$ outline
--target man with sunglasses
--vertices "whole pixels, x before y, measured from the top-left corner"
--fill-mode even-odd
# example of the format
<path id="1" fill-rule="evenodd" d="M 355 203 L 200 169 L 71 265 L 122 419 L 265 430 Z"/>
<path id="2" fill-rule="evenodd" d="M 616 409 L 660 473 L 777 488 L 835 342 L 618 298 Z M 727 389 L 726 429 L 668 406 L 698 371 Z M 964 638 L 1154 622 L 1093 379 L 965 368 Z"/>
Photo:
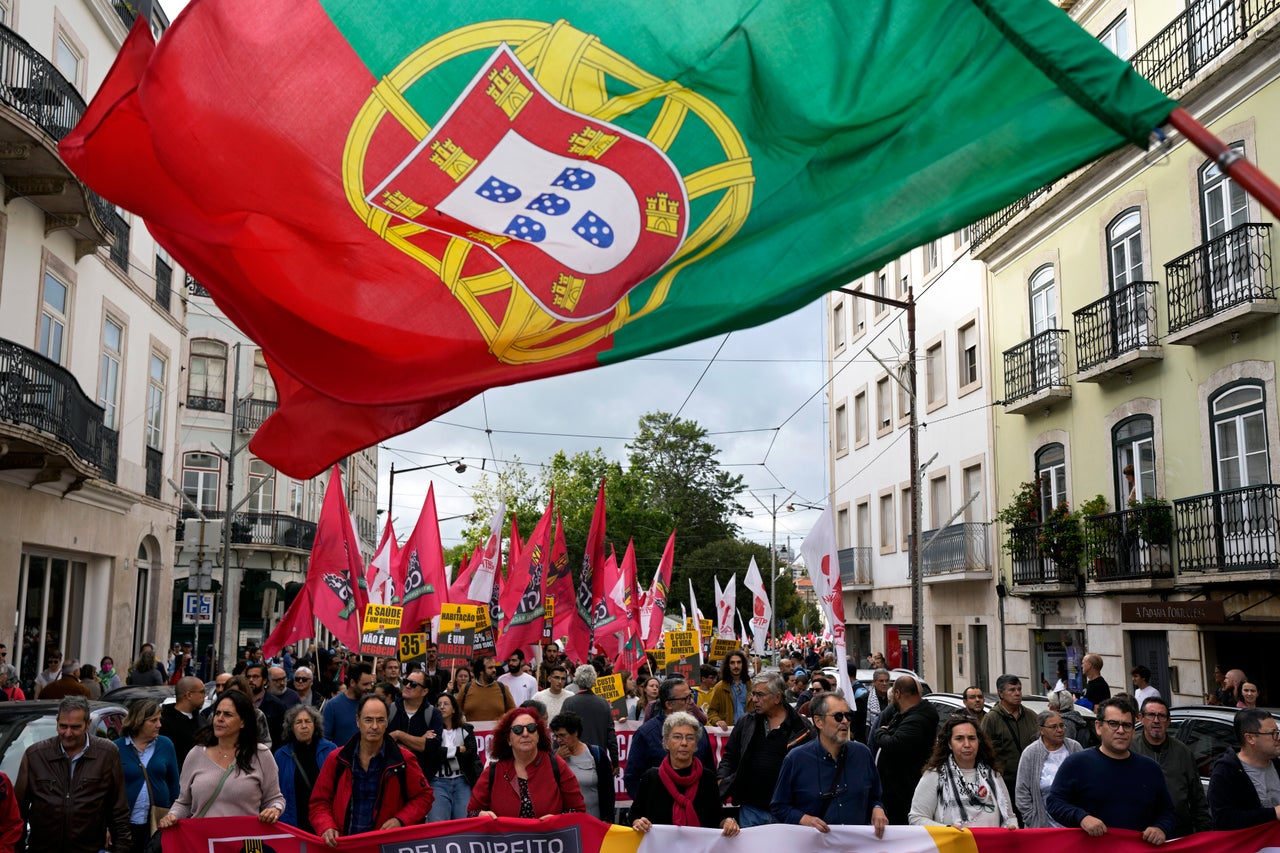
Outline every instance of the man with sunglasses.
<path id="1" fill-rule="evenodd" d="M 829 833 L 831 825 L 872 825 L 877 837 L 882 837 L 889 820 L 881 801 L 881 785 L 870 751 L 866 746 L 850 737 L 854 714 L 848 702 L 835 693 L 820 693 L 812 699 L 811 706 L 818 733 L 817 738 L 791 750 L 783 761 L 770 809 L 775 821 L 812 827 L 821 833 Z"/>
<path id="2" fill-rule="evenodd" d="M 315 688 L 313 671 L 307 666 L 299 666 L 294 671 L 292 689 L 298 696 L 301 703 L 308 703 L 318 710 L 323 707 L 324 699 Z"/>
<path id="3" fill-rule="evenodd" d="M 1162 769 L 1175 809 L 1175 822 L 1174 837 L 1183 837 L 1195 832 L 1207 831 L 1212 828 L 1204 787 L 1191 749 L 1183 741 L 1168 735 L 1170 717 L 1168 705 L 1157 695 L 1146 698 L 1141 704 L 1141 733 L 1135 736 L 1132 748 L 1134 752 L 1155 759 Z"/>
<path id="4" fill-rule="evenodd" d="M 426 779 L 430 780 L 434 777 L 445 757 L 443 742 L 443 719 L 428 699 L 425 674 L 419 671 L 411 672 L 401 683 L 403 693 L 390 710 L 390 720 L 387 733 L 399 746 L 410 751 L 416 757 Z"/>
<path id="5" fill-rule="evenodd" d="M 1240 747 L 1238 752 L 1227 750 L 1218 758 L 1213 768 L 1208 791 L 1208 800 L 1214 830 L 1232 830 L 1280 820 L 1280 726 L 1267 710 L 1247 707 L 1236 712 L 1233 723 Z"/>
<path id="6" fill-rule="evenodd" d="M 1068 756 L 1061 765 L 1046 800 L 1048 814 L 1063 827 L 1078 826 L 1092 837 L 1103 836 L 1111 827 L 1140 831 L 1144 840 L 1153 845 L 1160 845 L 1173 834 L 1175 823 L 1174 807 L 1163 773 L 1156 761 L 1130 751 L 1134 735 L 1134 709 L 1127 696 L 1116 696 L 1101 702 L 1096 708 L 1095 726 L 1101 743 L 1098 748 L 1084 750 Z"/>

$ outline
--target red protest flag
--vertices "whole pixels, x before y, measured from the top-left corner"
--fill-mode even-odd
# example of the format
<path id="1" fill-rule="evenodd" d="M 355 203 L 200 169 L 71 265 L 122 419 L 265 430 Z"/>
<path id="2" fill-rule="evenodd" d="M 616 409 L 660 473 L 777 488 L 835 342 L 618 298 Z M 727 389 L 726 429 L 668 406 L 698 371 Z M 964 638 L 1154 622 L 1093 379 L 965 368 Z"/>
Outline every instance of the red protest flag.
<path id="1" fill-rule="evenodd" d="M 594 647 L 610 661 L 617 657 L 626 638 L 629 626 L 626 609 L 627 590 L 622 567 L 611 545 L 609 557 L 604 562 L 601 580 L 607 591 L 596 603 L 594 623 Z M 624 563 L 627 553 L 633 553 L 629 542 L 628 552 L 624 552 Z"/>
<path id="2" fill-rule="evenodd" d="M 397 603 L 392 599 L 398 599 L 399 591 L 403 589 L 403 577 L 395 578 L 398 544 L 395 538 L 392 521 L 388 517 L 382 539 L 366 571 L 366 579 L 369 599 L 372 603 L 385 604 Z"/>
<path id="3" fill-rule="evenodd" d="M 605 556 L 606 509 L 605 504 L 605 478 L 601 478 L 587 541 L 584 551 L 582 569 L 579 575 L 573 611 L 577 618 L 570 622 L 567 633 L 566 652 L 572 660 L 586 661 L 594 642 L 594 628 L 597 604 L 604 599 L 605 580 L 602 572 Z"/>
<path id="4" fill-rule="evenodd" d="M 572 573 L 570 570 L 563 522 L 557 510 L 555 529 L 545 584 L 545 595 L 554 598 L 553 637 L 565 637 L 572 629 L 573 624 L 579 621 L 576 614 L 575 595 Z"/>
<path id="5" fill-rule="evenodd" d="M 280 621 L 263 643 L 263 654 L 269 659 L 279 653 L 284 647 L 315 636 L 314 621 L 310 595 L 305 587 L 297 593 Z"/>
<path id="6" fill-rule="evenodd" d="M 541 642 L 544 621 L 543 583 L 549 561 L 551 526 L 554 510 L 554 492 L 552 492 L 548 506 L 521 553 L 518 561 L 513 561 L 503 591 L 501 606 L 505 619 L 504 626 L 497 643 L 498 658 L 506 658 L 517 648 L 524 651 L 527 659 L 533 658 L 533 651 Z"/>
<path id="7" fill-rule="evenodd" d="M 626 627 L 625 636 L 620 638 L 619 650 L 614 662 L 615 671 L 629 671 L 634 675 L 644 657 L 643 652 L 639 586 L 633 540 L 629 540 L 620 569 L 622 586 L 624 591 L 624 606 Z"/>
<path id="8" fill-rule="evenodd" d="M 655 642 L 662 632 L 662 622 L 666 612 L 674 560 L 674 545 L 676 532 L 673 530 L 666 545 L 658 568 L 656 572 L 641 612 L 641 636 L 645 643 Z"/>
<path id="9" fill-rule="evenodd" d="M 417 632 L 424 623 L 428 623 L 441 612 L 441 605 L 446 599 L 445 567 L 432 483 L 429 489 L 415 528 L 403 547 L 399 549 L 397 574 L 404 579 L 400 593 L 400 602 L 404 608 L 402 615 L 401 630 L 407 632 Z"/>
<path id="10" fill-rule="evenodd" d="M 469 589 L 473 575 L 482 558 L 482 554 L 479 544 L 474 549 L 469 559 L 460 561 L 457 574 L 448 588 L 448 602 L 453 603 L 472 603 L 468 595 Z"/>

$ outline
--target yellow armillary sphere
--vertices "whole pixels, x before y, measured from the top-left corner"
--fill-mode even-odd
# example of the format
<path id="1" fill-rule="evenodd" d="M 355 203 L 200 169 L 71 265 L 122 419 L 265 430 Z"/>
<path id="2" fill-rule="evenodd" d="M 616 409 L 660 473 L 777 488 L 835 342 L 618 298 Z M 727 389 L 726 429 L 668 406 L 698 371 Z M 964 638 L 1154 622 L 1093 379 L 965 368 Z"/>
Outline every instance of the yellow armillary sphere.
<path id="1" fill-rule="evenodd" d="M 602 44 L 596 36 L 575 29 L 565 21 L 496 20 L 464 27 L 436 38 L 419 48 L 376 84 L 350 129 L 344 153 L 343 182 L 351 208 L 375 233 L 422 263 L 445 284 L 466 310 L 496 358 L 506 363 L 525 364 L 551 360 L 586 348 L 661 305 L 681 270 L 718 249 L 738 233 L 750 210 L 754 177 L 742 136 L 713 102 L 675 82 L 658 78 Z M 665 154 L 690 125 L 717 141 L 724 159 L 679 176 L 688 203 L 711 196 L 716 202 L 700 221 L 689 221 L 687 232 L 639 306 L 628 292 L 595 316 L 568 318 L 549 309 L 547 302 L 534 297 L 508 269 L 485 250 L 510 242 L 510 238 L 478 230 L 443 236 L 421 223 L 396 216 L 385 204 L 371 204 L 372 180 L 365 170 L 371 147 L 389 135 L 421 143 L 433 134 L 431 126 L 411 106 L 405 93 L 446 62 L 474 52 L 491 53 L 505 44 L 543 92 L 572 112 L 606 124 L 657 101 L 661 106 L 643 138 Z M 426 207 L 401 195 L 395 201 L 413 217 Z M 564 297 L 571 307 L 578 296 L 570 279 Z"/>

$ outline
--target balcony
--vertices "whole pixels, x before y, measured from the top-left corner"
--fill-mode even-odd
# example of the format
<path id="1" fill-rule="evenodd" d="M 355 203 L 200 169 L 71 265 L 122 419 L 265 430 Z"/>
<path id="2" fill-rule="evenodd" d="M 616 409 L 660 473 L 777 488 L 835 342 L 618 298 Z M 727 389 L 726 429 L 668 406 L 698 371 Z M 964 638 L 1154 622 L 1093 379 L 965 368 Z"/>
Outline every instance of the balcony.
<path id="1" fill-rule="evenodd" d="M 1280 579 L 1280 485 L 1268 484 L 1214 492 L 1174 501 L 1180 576 L 1198 575 L 1198 580 L 1247 581 Z"/>
<path id="2" fill-rule="evenodd" d="M 1156 330 L 1156 282 L 1138 281 L 1120 288 L 1074 313 L 1077 371 L 1077 381 L 1094 382 L 1131 373 L 1135 369 L 1163 358 Z"/>
<path id="3" fill-rule="evenodd" d="M 872 547 L 852 547 L 838 550 L 838 555 L 842 590 L 868 590 L 873 588 L 872 563 Z"/>
<path id="4" fill-rule="evenodd" d="M 1072 394 L 1066 378 L 1066 330 L 1051 329 L 1040 333 L 1003 353 L 1005 385 L 1004 404 L 1006 412 L 1012 414 L 1029 414 L 1038 413 L 1058 402 L 1069 399 Z"/>
<path id="5" fill-rule="evenodd" d="M 922 537 L 923 548 L 920 558 L 924 582 L 983 580 L 988 580 L 993 576 L 988 541 L 989 524 L 962 522 L 940 529 L 926 531 Z"/>
<path id="6" fill-rule="evenodd" d="M 103 425 L 104 411 L 85 394 L 72 373 L 36 352 L 11 341 L 0 339 L 0 434 L 9 451 L 0 457 L 0 469 L 36 471 L 32 484 L 59 480 L 65 471 L 71 474 L 73 484 L 91 477 L 113 479 L 118 438 Z"/>
<path id="7" fill-rule="evenodd" d="M 1086 552 L 1085 558 L 1088 582 L 1107 584 L 1111 587 L 1150 589 L 1153 581 L 1164 580 L 1171 582 L 1174 576 L 1172 556 L 1173 526 L 1173 510 L 1168 505 L 1137 506 L 1123 511 L 1084 517 L 1083 524 Z"/>
<path id="8" fill-rule="evenodd" d="M 19 197 L 29 198 L 44 214 L 45 233 L 70 229 L 75 240 L 77 259 L 111 243 L 113 236 L 109 220 L 115 208 L 80 183 L 60 157 L 56 145 L 77 124 L 85 109 L 85 101 L 54 65 L 13 30 L 0 25 L 0 176 L 5 186 L 5 204 Z"/>
<path id="9" fill-rule="evenodd" d="M 188 395 L 186 399 L 186 407 L 190 410 L 208 412 L 224 413 L 226 410 L 226 400 L 222 398 L 206 397 L 202 396 Z"/>
<path id="10" fill-rule="evenodd" d="M 185 278 L 185 285 L 188 295 L 192 297 L 211 298 L 208 290 L 193 277 L 190 273 L 186 273 Z"/>
<path id="11" fill-rule="evenodd" d="M 279 404 L 274 400 L 261 400 L 249 398 L 240 400 L 236 405 L 235 420 L 236 428 L 243 431 L 256 431 L 276 410 Z"/>
<path id="12" fill-rule="evenodd" d="M 1043 524 L 1012 527 L 1009 532 L 1010 548 L 1013 558 L 1013 585 L 1023 592 L 1040 592 L 1054 594 L 1064 594 L 1076 591 L 1078 574 L 1075 567 L 1060 565 L 1041 551 L 1040 535 Z"/>
<path id="13" fill-rule="evenodd" d="M 301 551 L 310 551 L 315 541 L 316 524 L 287 514 L 275 512 L 237 512 L 233 514 L 231 529 L 231 545 L 250 549 L 287 549 Z M 184 506 L 180 513 L 176 537 L 177 541 L 184 541 L 185 521 L 196 516 L 194 512 Z M 225 519 L 225 512 L 205 510 L 204 515 L 210 519 Z"/>
<path id="14" fill-rule="evenodd" d="M 1259 321 L 1280 312 L 1272 278 L 1270 233 L 1271 225 L 1250 223 L 1237 227 L 1166 264 L 1169 308 L 1169 343 L 1194 345 L 1221 338 L 1227 333 Z"/>

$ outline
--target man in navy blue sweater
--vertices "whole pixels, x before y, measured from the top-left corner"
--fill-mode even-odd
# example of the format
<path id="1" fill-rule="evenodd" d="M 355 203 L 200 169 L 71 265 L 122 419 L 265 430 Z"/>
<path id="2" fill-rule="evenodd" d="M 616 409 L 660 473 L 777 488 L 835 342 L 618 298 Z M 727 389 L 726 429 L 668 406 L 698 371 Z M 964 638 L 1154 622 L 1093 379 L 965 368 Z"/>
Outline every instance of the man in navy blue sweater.
<path id="1" fill-rule="evenodd" d="M 1052 818 L 1065 827 L 1079 826 L 1091 836 L 1102 836 L 1112 827 L 1140 831 L 1144 840 L 1152 844 L 1162 844 L 1173 831 L 1175 820 L 1173 803 L 1161 768 L 1154 760 L 1130 751 L 1134 735 L 1134 709 L 1126 696 L 1116 696 L 1098 704 L 1095 726 L 1102 745 L 1070 755 L 1062 764 L 1046 801 L 1047 810 Z"/>

